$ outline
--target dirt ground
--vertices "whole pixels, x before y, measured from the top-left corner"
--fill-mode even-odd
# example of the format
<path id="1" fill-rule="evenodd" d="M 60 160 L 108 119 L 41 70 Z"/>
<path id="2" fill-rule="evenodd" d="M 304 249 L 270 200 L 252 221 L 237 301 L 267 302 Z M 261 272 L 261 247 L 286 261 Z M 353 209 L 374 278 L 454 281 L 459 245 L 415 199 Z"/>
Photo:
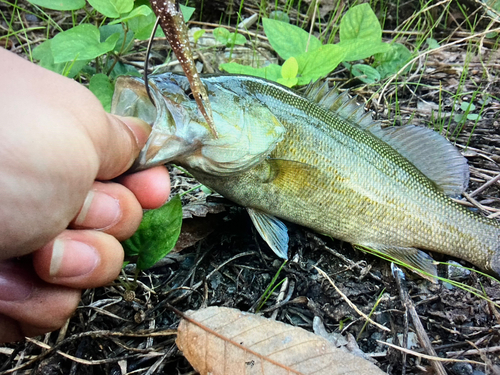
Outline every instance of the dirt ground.
<path id="1" fill-rule="evenodd" d="M 256 232 L 245 210 L 213 194 L 197 189 L 183 196 L 185 219 L 179 249 L 153 268 L 140 274 L 136 284 L 133 280 L 134 268 L 128 265 L 115 285 L 84 291 L 80 306 L 65 328 L 60 331 L 20 343 L 0 346 L 0 374 L 192 374 L 196 373 L 174 344 L 179 317 L 170 309 L 170 305 L 181 311 L 194 310 L 209 306 L 225 306 L 255 313 L 267 287 L 282 265 Z M 389 262 L 355 249 L 349 244 L 316 234 L 302 227 L 288 223 L 290 239 L 289 261 L 279 273 L 278 280 L 287 279 L 271 296 L 259 312 L 265 316 L 312 331 L 320 329 L 356 338 L 360 349 L 389 374 L 438 374 L 473 375 L 500 374 L 500 282 L 476 273 L 464 271 L 449 275 L 447 266 L 440 266 L 439 274 L 483 291 L 487 299 L 442 282 L 435 284 L 409 272 L 401 283 L 395 278 Z M 448 126 L 448 136 L 463 152 L 471 166 L 471 182 L 463 203 L 485 215 L 500 217 L 500 88 L 498 39 L 486 39 L 481 36 L 472 37 L 464 18 L 458 12 L 450 11 L 449 25 L 435 31 L 434 38 L 451 46 L 418 58 L 412 71 L 400 78 L 398 84 L 368 86 L 350 77 L 347 70 L 339 67 L 331 77 L 359 97 L 360 104 L 374 96 L 366 105 L 377 118 L 387 123 L 412 123 L 428 127 L 438 115 Z M 466 120 L 458 136 L 453 135 L 457 126 L 453 113 L 461 100 L 473 100 L 484 104 L 479 121 Z M 173 195 L 190 189 L 198 183 L 177 169 L 171 168 Z M 192 26 L 211 28 L 211 23 L 219 21 L 221 10 L 229 14 L 226 2 L 216 1 L 204 22 Z M 483 363 L 443 362 L 440 367 L 424 357 L 432 353 L 417 341 L 426 338 L 436 355 L 444 359 L 461 359 Z M 404 335 L 408 338 L 408 347 L 415 353 L 405 354 L 380 342 L 391 342 L 400 346 Z M 395 32 L 391 27 L 397 14 L 389 12 L 383 40 L 393 39 Z M 379 324 L 390 328 L 390 333 L 368 323 L 353 309 L 352 304 Z M 474 3 L 460 3 L 478 17 L 484 16 L 485 10 Z M 410 49 L 417 37 L 411 32 L 402 32 L 402 40 Z M 343 296 L 315 270 L 314 265 L 329 275 Z M 259 10 L 249 2 L 242 10 L 246 18 Z M 483 32 L 492 19 L 484 18 L 474 32 Z M 167 50 L 158 48 L 155 56 L 160 65 Z M 144 56 L 143 43 L 137 43 L 137 56 Z M 399 18 L 409 17 L 413 11 L 407 7 L 408 15 L 400 11 Z M 436 260 L 447 262 L 450 258 L 434 254 Z M 457 103 L 453 97 L 458 91 L 464 94 Z M 9 49 L 22 53 L 14 41 Z M 440 12 L 443 7 L 437 6 L 428 12 Z M 10 8 L 3 3 L 0 9 L 6 12 Z M 291 12 L 291 17 L 305 17 L 301 14 Z M 322 324 L 313 323 L 314 317 L 319 317 Z M 393 105 L 397 96 L 398 111 Z"/>

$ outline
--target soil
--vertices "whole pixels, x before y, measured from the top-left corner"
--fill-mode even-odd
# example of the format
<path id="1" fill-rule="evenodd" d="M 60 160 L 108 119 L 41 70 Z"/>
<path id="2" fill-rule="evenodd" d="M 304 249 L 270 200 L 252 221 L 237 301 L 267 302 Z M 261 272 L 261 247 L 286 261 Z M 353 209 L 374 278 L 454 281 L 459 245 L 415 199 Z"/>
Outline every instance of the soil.
<path id="1" fill-rule="evenodd" d="M 399 274 L 388 262 L 355 249 L 349 244 L 316 234 L 302 227 L 287 222 L 290 237 L 289 262 L 283 266 L 255 231 L 245 209 L 198 189 L 183 196 L 184 211 L 194 217 L 185 219 L 182 240 L 177 250 L 152 269 L 140 273 L 135 283 L 133 266 L 128 266 L 114 285 L 83 292 L 81 304 L 67 326 L 60 331 L 30 341 L 0 346 L 0 374 L 191 374 L 195 373 L 175 344 L 175 331 L 180 320 L 170 306 L 182 311 L 194 310 L 209 306 L 223 306 L 256 312 L 267 288 L 275 275 L 287 281 L 277 288 L 259 311 L 262 315 L 313 331 L 313 319 L 318 316 L 327 331 L 355 337 L 361 350 L 376 361 L 378 366 L 389 374 L 425 374 L 442 373 L 420 354 L 428 354 L 414 337 L 427 337 L 437 356 L 448 359 L 464 359 L 486 364 L 444 362 L 444 373 L 460 375 L 500 374 L 500 283 L 479 273 L 465 271 L 450 275 L 446 266 L 440 266 L 439 273 L 484 292 L 487 299 L 442 282 L 433 283 L 405 270 L 405 280 L 396 279 Z M 451 8 L 448 23 L 435 31 L 434 37 L 451 46 L 421 58 L 410 72 L 398 79 L 404 83 L 382 87 L 384 83 L 368 86 L 350 77 L 347 69 L 339 68 L 332 74 L 333 80 L 350 89 L 384 123 L 408 123 L 428 126 L 440 115 L 447 127 L 447 135 L 464 153 L 471 166 L 471 182 L 467 192 L 473 197 L 463 203 L 485 215 L 500 213 L 500 184 L 498 180 L 478 193 L 470 194 L 500 173 L 500 99 L 500 86 L 497 39 L 471 38 L 471 43 L 450 44 L 471 35 L 462 13 Z M 480 109 L 484 102 L 479 122 L 467 120 L 463 125 L 454 118 L 461 101 L 474 101 Z M 383 37 L 387 41 L 394 37 L 396 20 L 408 19 L 414 11 L 389 9 Z M 171 168 L 173 195 L 190 189 L 198 183 L 177 169 Z M 471 14 L 482 18 L 475 33 L 484 31 L 490 20 L 484 16 L 485 10 L 473 3 L 461 3 Z M 225 1 L 217 1 L 201 27 L 219 22 L 221 12 L 228 9 Z M 417 355 L 404 353 L 381 343 L 389 341 L 400 346 L 402 334 L 409 337 L 408 347 Z M 388 333 L 365 321 L 349 304 L 354 305 L 378 323 L 391 329 Z M 411 48 L 420 36 L 402 32 L 402 42 Z M 299 13 L 292 11 L 290 15 L 304 21 L 308 3 L 304 1 Z M 7 48 L 22 54 L 17 38 L 10 37 Z M 344 297 L 316 271 L 315 266 L 328 274 Z M 245 18 L 259 10 L 249 2 L 242 8 Z M 162 63 L 167 50 L 157 49 L 155 60 Z M 135 59 L 143 55 L 144 43 L 137 42 Z M 321 9 L 328 20 L 327 2 L 321 2 Z M 444 10 L 438 6 L 427 13 L 432 16 Z M 0 4 L 1 12 L 13 11 L 7 4 Z M 432 254 L 436 260 L 449 261 L 448 257 Z M 28 25 L 38 25 L 21 13 Z M 0 30 L 0 42 L 4 43 L 5 30 Z M 470 93 L 458 98 L 454 96 L 457 92 Z M 239 4 L 233 3 L 234 12 L 239 9 Z M 393 108 L 397 96 L 399 108 Z"/>

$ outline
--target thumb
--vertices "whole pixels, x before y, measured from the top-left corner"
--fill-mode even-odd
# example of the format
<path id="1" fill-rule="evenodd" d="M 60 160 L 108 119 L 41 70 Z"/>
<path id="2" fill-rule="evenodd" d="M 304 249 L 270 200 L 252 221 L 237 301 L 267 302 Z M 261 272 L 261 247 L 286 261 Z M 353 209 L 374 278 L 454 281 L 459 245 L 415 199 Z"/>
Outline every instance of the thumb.
<path id="1" fill-rule="evenodd" d="M 141 150 L 144 146 L 151 131 L 151 126 L 147 123 L 137 118 L 131 117 L 123 117 L 110 114 L 107 114 L 108 122 L 106 129 L 106 134 L 99 134 L 99 139 L 95 139 L 94 143 L 100 162 L 98 173 L 96 179 L 101 180 L 108 180 L 116 177 L 127 171 L 131 166 Z"/>

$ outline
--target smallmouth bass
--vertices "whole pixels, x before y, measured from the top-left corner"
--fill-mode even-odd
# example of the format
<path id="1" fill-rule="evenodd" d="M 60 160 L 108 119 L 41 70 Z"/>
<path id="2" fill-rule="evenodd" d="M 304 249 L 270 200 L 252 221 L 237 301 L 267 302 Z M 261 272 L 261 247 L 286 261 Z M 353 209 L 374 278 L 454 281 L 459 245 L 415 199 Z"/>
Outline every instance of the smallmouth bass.
<path id="1" fill-rule="evenodd" d="M 218 75 L 201 77 L 211 103 L 213 119 L 220 138 L 214 137 L 191 96 L 187 77 L 168 73 L 149 78 L 154 105 L 149 100 L 142 79 L 121 76 L 117 82 L 112 107 L 115 114 L 142 118 L 153 126 L 153 130 L 133 169 L 143 169 L 170 161 L 185 168 L 202 183 L 229 199 L 247 208 L 256 228 L 277 255 L 286 258 L 288 243 L 286 227 L 278 218 L 287 220 L 356 245 L 372 248 L 436 275 L 432 259 L 420 250 L 429 250 L 461 258 L 489 272 L 500 274 L 500 222 L 476 214 L 451 200 L 449 196 L 461 195 L 468 183 L 469 172 L 466 160 L 446 139 L 430 129 L 413 126 L 383 128 L 351 100 L 321 84 L 311 85 L 304 97 L 278 84 L 254 77 L 233 75 Z"/>

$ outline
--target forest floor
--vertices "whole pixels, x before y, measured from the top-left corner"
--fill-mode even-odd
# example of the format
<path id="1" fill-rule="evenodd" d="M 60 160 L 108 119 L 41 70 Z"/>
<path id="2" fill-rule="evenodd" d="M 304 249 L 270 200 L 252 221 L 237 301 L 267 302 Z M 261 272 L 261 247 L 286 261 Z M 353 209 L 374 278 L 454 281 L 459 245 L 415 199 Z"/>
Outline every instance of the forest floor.
<path id="1" fill-rule="evenodd" d="M 287 222 L 290 237 L 289 260 L 280 271 L 281 264 L 256 232 L 245 210 L 201 189 L 196 189 L 183 196 L 184 221 L 181 239 L 176 250 L 152 269 L 141 272 L 135 285 L 133 266 L 127 266 L 116 284 L 83 292 L 82 301 L 75 314 L 63 330 L 17 344 L 0 346 L 0 374 L 195 374 L 193 369 L 176 346 L 175 341 L 179 317 L 169 309 L 170 305 L 181 311 L 195 310 L 208 306 L 224 306 L 255 313 L 271 280 L 279 272 L 278 281 L 285 279 L 260 310 L 259 314 L 312 331 L 324 330 L 355 338 L 360 349 L 376 361 L 378 366 L 389 374 L 425 374 L 444 373 L 460 375 L 500 374 L 500 282 L 473 272 L 448 273 L 447 266 L 439 265 L 439 274 L 483 291 L 485 299 L 444 282 L 433 283 L 406 271 L 406 280 L 397 283 L 389 262 L 356 250 L 349 244 L 316 234 L 302 227 Z M 442 47 L 433 52 L 420 54 L 411 71 L 391 82 L 387 79 L 377 84 L 367 85 L 349 76 L 347 68 L 339 67 L 329 78 L 346 88 L 384 124 L 413 124 L 437 128 L 444 124 L 443 133 L 467 156 L 472 177 L 463 204 L 487 216 L 500 217 L 500 54 L 497 37 L 485 38 L 484 30 L 499 27 L 500 18 L 492 19 L 478 3 L 459 3 L 474 20 L 474 31 L 469 28 L 471 18 L 466 18 L 457 5 L 442 1 L 419 15 L 424 23 L 446 9 L 448 17 L 431 35 Z M 422 36 L 418 30 L 408 31 L 397 29 L 395 18 L 407 19 L 416 11 L 408 5 L 406 12 L 389 5 L 383 37 L 387 42 L 395 36 L 410 49 Z M 200 22 L 191 23 L 190 27 L 214 28 L 224 13 L 229 18 L 239 4 L 228 9 L 226 1 L 214 1 Z M 171 168 L 173 195 L 187 191 L 199 184 L 176 168 Z M 430 354 L 417 341 L 426 336 L 436 355 L 444 359 L 464 359 L 475 363 L 442 362 L 441 370 L 424 356 Z M 398 345 L 406 333 L 413 354 L 405 354 L 382 343 L 388 341 Z M 365 325 L 365 320 L 353 309 L 352 305 L 391 330 L 386 332 L 371 324 Z M 241 9 L 244 18 L 260 11 L 257 6 L 248 1 Z M 154 56 L 162 64 L 168 51 L 164 48 L 165 40 L 157 40 L 152 47 L 164 45 Z M 476 109 L 470 119 L 460 105 L 464 102 L 473 102 Z M 321 277 L 313 266 L 328 274 L 343 295 Z M 16 40 L 10 38 L 8 49 L 23 54 Z M 144 42 L 136 42 L 137 60 L 144 56 Z M 23 21 L 32 26 L 43 21 L 21 14 Z M 46 36 L 33 33 L 32 41 L 42 42 Z M 320 2 L 324 17 L 328 18 L 327 2 Z M 303 19 L 307 16 L 291 12 L 290 19 Z M 225 48 L 217 48 L 210 53 L 223 56 Z M 449 257 L 432 254 L 435 259 L 446 262 Z M 8 4 L 0 4 L 3 13 L 12 10 Z M 5 23 L 0 30 L 0 42 L 5 34 Z M 205 50 L 203 60 L 212 58 Z M 125 333 L 136 332 L 136 337 Z"/>

